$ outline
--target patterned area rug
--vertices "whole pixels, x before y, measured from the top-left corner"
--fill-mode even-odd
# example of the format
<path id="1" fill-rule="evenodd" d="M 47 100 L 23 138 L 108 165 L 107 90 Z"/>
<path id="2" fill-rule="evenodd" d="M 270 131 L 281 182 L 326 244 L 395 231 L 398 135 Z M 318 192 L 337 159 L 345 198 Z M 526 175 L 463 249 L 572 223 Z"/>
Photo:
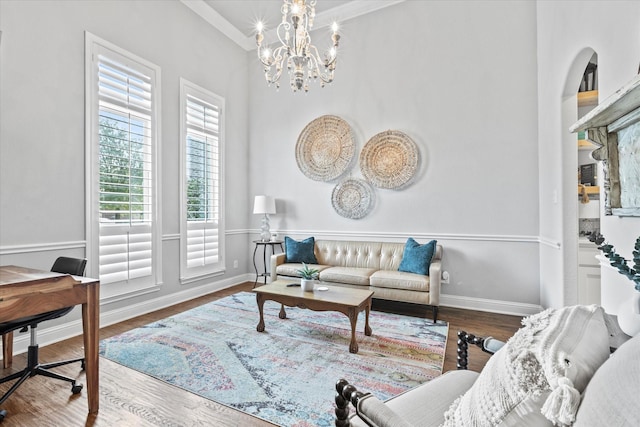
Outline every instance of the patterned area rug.
<path id="1" fill-rule="evenodd" d="M 358 354 L 349 354 L 350 326 L 348 318 L 341 313 L 313 311 L 286 307 L 287 319 L 278 319 L 280 304 L 268 300 L 264 306 L 266 332 L 260 333 L 255 330 L 259 319 L 255 294 L 241 292 L 100 342 L 100 354 L 111 360 L 212 400 L 282 426 L 300 427 L 333 425 L 335 382 L 343 378 L 384 400 L 432 379 L 442 373 L 448 325 L 440 320 L 435 326 L 431 320 L 371 311 L 370 320 L 373 336 L 364 336 L 364 313 L 360 314 L 357 325 Z"/>

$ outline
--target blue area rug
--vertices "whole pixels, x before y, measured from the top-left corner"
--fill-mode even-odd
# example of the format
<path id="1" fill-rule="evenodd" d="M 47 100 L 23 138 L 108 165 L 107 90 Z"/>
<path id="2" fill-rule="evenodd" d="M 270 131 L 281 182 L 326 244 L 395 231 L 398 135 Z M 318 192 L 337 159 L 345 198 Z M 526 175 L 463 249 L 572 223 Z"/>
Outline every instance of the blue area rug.
<path id="1" fill-rule="evenodd" d="M 313 311 L 286 307 L 287 319 L 278 319 L 280 304 L 268 300 L 264 306 L 265 332 L 256 332 L 259 317 L 255 294 L 242 292 L 101 341 L 100 355 L 118 363 L 217 402 L 237 409 L 281 426 L 301 427 L 334 425 L 334 412 L 335 381 L 343 378 L 384 400 L 441 375 L 447 336 L 448 324 L 440 320 L 436 325 L 425 319 L 371 311 L 370 320 L 373 336 L 364 336 L 364 313 L 357 319 L 359 353 L 349 354 L 350 330 L 349 319 L 341 313 Z"/>

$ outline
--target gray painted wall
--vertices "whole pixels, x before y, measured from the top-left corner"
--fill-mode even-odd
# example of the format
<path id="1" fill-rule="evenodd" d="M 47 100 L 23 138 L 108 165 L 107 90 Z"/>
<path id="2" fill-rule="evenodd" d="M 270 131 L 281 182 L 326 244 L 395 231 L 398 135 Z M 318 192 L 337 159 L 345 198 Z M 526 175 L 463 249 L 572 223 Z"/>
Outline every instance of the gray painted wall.
<path id="1" fill-rule="evenodd" d="M 250 52 L 250 195 L 266 193 L 277 198 L 278 208 L 285 211 L 272 217 L 271 226 L 301 238 L 312 234 L 318 237 L 384 239 L 403 241 L 410 235 L 424 242 L 436 237 L 444 246 L 443 268 L 450 273 L 452 285 L 444 285 L 443 292 L 452 297 L 470 297 L 535 305 L 539 304 L 537 120 L 536 19 L 534 2 L 428 2 L 408 1 L 340 24 L 342 36 L 335 82 L 323 89 L 314 84 L 308 94 L 291 93 L 286 80 L 278 92 L 264 82 L 255 52 Z M 339 180 L 329 183 L 310 180 L 297 167 L 294 148 L 300 132 L 311 120 L 326 114 L 338 115 L 350 123 L 355 133 L 357 155 L 370 137 L 389 128 L 409 134 L 419 146 L 422 161 L 414 182 L 403 190 L 376 190 L 376 206 L 364 219 L 352 220 L 339 216 L 331 205 L 331 192 Z M 320 48 L 329 40 L 325 30 L 313 33 L 313 41 Z M 357 161 L 348 177 L 362 178 Z M 457 298 L 448 298 L 448 303 L 463 303 Z"/>

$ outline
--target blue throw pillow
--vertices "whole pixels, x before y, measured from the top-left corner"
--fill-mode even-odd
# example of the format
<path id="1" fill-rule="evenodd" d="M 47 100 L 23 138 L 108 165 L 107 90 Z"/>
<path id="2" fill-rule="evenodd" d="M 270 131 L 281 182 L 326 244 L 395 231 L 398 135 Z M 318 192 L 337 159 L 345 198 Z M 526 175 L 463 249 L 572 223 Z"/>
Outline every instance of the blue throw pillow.
<path id="1" fill-rule="evenodd" d="M 315 241 L 313 236 L 299 242 L 286 236 L 285 237 L 285 262 L 290 263 L 298 263 L 317 264 L 317 260 L 314 251 Z"/>
<path id="2" fill-rule="evenodd" d="M 433 240 L 426 244 L 421 245 L 412 238 L 409 238 L 406 243 L 404 248 L 403 257 L 399 266 L 398 271 L 414 273 L 428 276 L 430 264 L 436 248 L 436 240 Z"/>

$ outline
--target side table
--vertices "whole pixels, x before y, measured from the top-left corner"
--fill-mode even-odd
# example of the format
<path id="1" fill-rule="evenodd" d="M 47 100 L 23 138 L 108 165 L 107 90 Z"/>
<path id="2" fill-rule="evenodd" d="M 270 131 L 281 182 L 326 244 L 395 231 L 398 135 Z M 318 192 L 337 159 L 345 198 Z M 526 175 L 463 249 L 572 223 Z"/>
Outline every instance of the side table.
<path id="1" fill-rule="evenodd" d="M 274 246 L 279 246 L 281 252 L 284 252 L 283 241 L 273 240 L 275 241 L 270 241 L 254 240 L 255 247 L 253 255 L 253 263 L 256 274 L 256 278 L 254 284 L 254 289 L 260 277 L 264 277 L 264 284 L 268 283 L 267 282 L 267 278 L 270 274 L 267 268 L 267 247 L 269 247 L 272 255 L 274 254 Z M 259 247 L 262 247 L 263 255 L 263 268 L 262 272 L 259 272 L 256 262 L 256 253 Z"/>

